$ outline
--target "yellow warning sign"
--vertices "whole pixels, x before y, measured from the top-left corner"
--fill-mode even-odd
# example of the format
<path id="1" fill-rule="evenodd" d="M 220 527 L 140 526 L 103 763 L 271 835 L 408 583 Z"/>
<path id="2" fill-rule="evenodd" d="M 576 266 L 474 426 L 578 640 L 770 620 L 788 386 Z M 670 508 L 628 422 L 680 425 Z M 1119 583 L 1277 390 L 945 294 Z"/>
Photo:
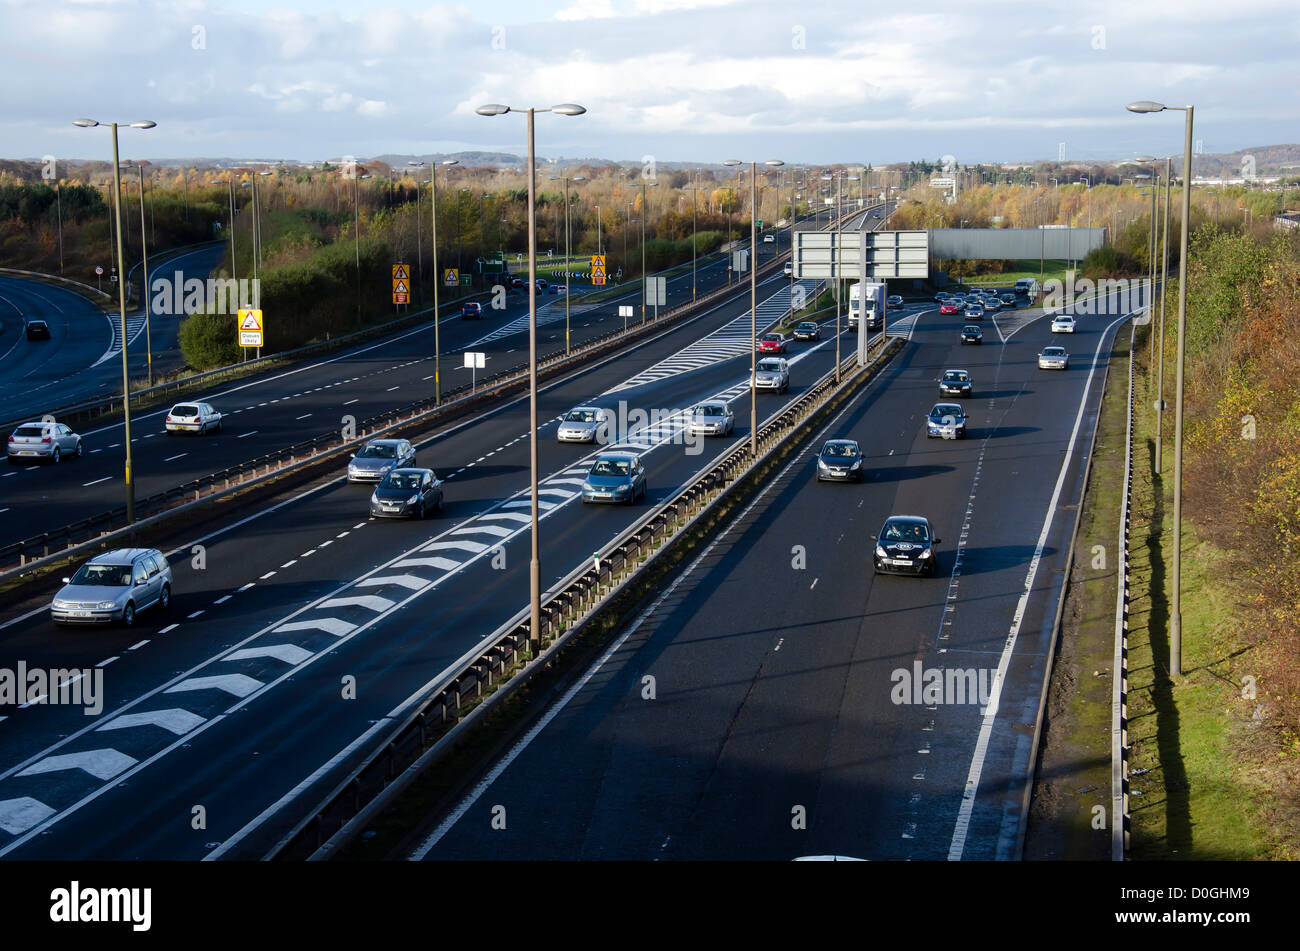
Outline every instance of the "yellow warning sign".
<path id="1" fill-rule="evenodd" d="M 395 278 L 392 283 L 393 304 L 407 304 L 410 300 L 410 290 L 408 280 Z"/>
<path id="2" fill-rule="evenodd" d="M 392 277 L 394 281 L 400 280 L 409 281 L 409 266 L 404 264 L 397 264 L 392 266 Z"/>
<path id="3" fill-rule="evenodd" d="M 262 347 L 264 338 L 263 313 L 261 309 L 238 309 L 238 342 L 240 347 Z"/>
<path id="4" fill-rule="evenodd" d="M 606 260 L 605 255 L 601 254 L 592 255 L 592 266 L 593 270 L 598 268 L 604 271 Z"/>
<path id="5" fill-rule="evenodd" d="M 458 269 L 445 269 L 444 274 L 444 286 L 449 287 L 456 287 L 459 283 L 459 276 Z"/>

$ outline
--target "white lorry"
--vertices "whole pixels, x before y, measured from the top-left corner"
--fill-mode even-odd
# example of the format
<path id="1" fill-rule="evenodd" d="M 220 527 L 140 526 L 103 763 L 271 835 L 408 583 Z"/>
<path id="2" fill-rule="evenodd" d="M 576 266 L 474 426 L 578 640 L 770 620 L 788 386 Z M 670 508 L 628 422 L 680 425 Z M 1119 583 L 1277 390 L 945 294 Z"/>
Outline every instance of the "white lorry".
<path id="1" fill-rule="evenodd" d="M 861 282 L 854 282 L 849 289 L 848 326 L 851 332 L 857 332 L 860 315 L 865 312 L 866 330 L 879 330 L 885 303 L 885 284 L 867 284 L 865 296 Z"/>

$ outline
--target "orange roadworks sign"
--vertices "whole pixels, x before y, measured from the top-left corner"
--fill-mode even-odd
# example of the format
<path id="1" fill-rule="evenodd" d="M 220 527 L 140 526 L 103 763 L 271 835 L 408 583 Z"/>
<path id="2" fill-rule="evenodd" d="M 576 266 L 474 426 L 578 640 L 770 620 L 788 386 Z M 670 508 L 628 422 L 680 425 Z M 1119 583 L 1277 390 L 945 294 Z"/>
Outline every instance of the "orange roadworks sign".
<path id="1" fill-rule="evenodd" d="M 593 285 L 604 285 L 606 281 L 606 276 L 605 267 L 606 259 L 604 255 L 592 255 L 591 262 L 591 279 Z"/>
<path id="2" fill-rule="evenodd" d="M 409 281 L 409 266 L 404 264 L 397 264 L 392 266 L 392 277 L 395 282 L 398 280 Z"/>
<path id="3" fill-rule="evenodd" d="M 405 304 L 409 303 L 410 295 L 409 285 L 407 279 L 402 279 L 394 278 L 392 290 L 393 300 L 393 304 Z"/>

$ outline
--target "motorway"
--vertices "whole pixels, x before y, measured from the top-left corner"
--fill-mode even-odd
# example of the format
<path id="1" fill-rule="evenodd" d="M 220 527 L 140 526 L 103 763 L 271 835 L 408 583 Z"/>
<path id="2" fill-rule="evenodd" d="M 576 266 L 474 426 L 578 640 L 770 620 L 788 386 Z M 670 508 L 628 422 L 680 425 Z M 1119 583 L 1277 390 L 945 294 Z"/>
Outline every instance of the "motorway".
<path id="1" fill-rule="evenodd" d="M 50 409 L 121 392 L 121 318 L 66 287 L 3 274 L 0 278 L 0 400 L 6 418 L 37 417 Z M 160 258 L 156 271 L 151 271 L 151 280 L 180 271 L 185 278 L 205 279 L 221 258 L 221 248 L 206 247 Z M 177 320 L 154 314 L 148 333 L 153 348 L 153 367 L 157 375 L 183 366 L 177 338 Z M 132 378 L 146 375 L 148 363 L 144 314 L 141 310 L 127 314 L 128 356 Z M 26 320 L 45 320 L 50 326 L 51 340 L 28 341 L 23 333 Z"/>
<path id="2" fill-rule="evenodd" d="M 773 860 L 828 854 L 878 860 L 1008 859 L 1016 857 L 1027 773 L 1055 616 L 1116 316 L 1082 316 L 1074 337 L 1052 336 L 1047 321 L 1015 313 L 987 319 L 984 346 L 963 348 L 956 338 L 962 319 L 922 311 L 905 350 L 762 489 L 747 511 L 638 617 L 601 660 L 541 716 L 526 736 L 487 769 L 468 796 L 428 824 L 408 858 L 420 860 L 498 859 Z M 943 542 L 935 578 L 872 576 L 872 537 L 891 513 L 925 515 Z M 969 368 L 975 382 L 966 441 L 926 440 L 922 417 L 939 398 L 936 380 L 948 368 Z M 855 438 L 863 445 L 867 475 L 862 485 L 816 483 L 815 452 L 831 437 Z M 926 695 L 899 688 L 927 670 L 974 672 L 963 684 L 988 684 L 986 696 Z M 1069 371 L 1040 371 L 1035 354 L 1048 343 L 1065 344 L 1072 357 Z"/>
<path id="3" fill-rule="evenodd" d="M 445 510 L 423 523 L 366 520 L 367 489 L 333 480 L 252 512 L 233 513 L 229 524 L 169 551 L 175 583 L 174 602 L 165 615 L 143 613 L 135 630 L 55 630 L 35 600 L 0 627 L 0 668 L 93 668 L 104 676 L 104 712 L 92 718 L 77 707 L 39 703 L 0 716 L 0 855 L 9 858 L 250 858 L 262 855 L 416 697 L 521 608 L 527 600 L 527 400 L 520 397 L 418 444 L 420 459 L 447 480 Z M 697 455 L 681 438 L 678 419 L 626 435 L 648 465 L 650 505 L 671 494 L 748 429 L 747 295 L 742 294 L 621 353 L 582 368 L 542 387 L 539 399 L 544 584 L 553 584 L 639 517 L 644 507 L 583 507 L 576 490 L 595 449 L 555 443 L 557 418 L 577 403 L 674 409 L 717 395 L 737 402 L 736 435 L 708 441 Z M 764 419 L 794 399 L 832 366 L 833 339 L 792 347 L 792 391 L 759 399 Z M 760 317 L 779 315 L 789 282 L 778 275 L 759 285 Z M 391 350 L 383 358 L 427 370 L 427 354 L 408 336 L 404 362 Z M 338 360 L 319 363 L 322 372 L 358 374 Z M 488 335 L 492 328 L 473 324 L 464 333 Z"/>
<path id="4" fill-rule="evenodd" d="M 431 322 L 331 357 L 268 373 L 194 398 L 210 401 L 224 415 L 222 432 L 204 436 L 166 436 L 162 424 L 168 408 L 140 413 L 131 418 L 136 498 L 146 497 L 310 438 L 337 432 L 348 415 L 357 421 L 432 396 L 434 366 Z M 9 465 L 0 477 L 0 545 L 18 541 L 124 505 L 123 426 L 117 423 L 82 432 L 84 457 L 59 464 Z M 527 294 L 509 294 L 504 311 L 483 308 L 488 316 L 479 322 L 444 317 L 440 322 L 443 391 L 467 381 L 461 353 L 470 349 L 486 353 L 487 374 L 527 361 Z M 632 292 L 596 305 L 571 302 L 572 343 L 576 345 L 622 326 L 616 308 L 639 297 Z M 538 297 L 538 354 L 550 353 L 563 346 L 565 310 L 562 296 L 546 294 Z M 697 285 L 699 295 L 727 284 L 726 261 L 715 258 L 699 267 Z M 675 272 L 666 283 L 669 309 L 691 300 L 692 274 L 689 266 Z M 789 249 L 789 231 L 782 228 L 775 243 L 757 245 L 760 263 Z M 112 376 L 112 360 L 94 370 Z M 826 223 L 819 217 L 801 225 L 812 229 Z M 155 319 L 155 339 L 164 324 L 174 320 Z"/>

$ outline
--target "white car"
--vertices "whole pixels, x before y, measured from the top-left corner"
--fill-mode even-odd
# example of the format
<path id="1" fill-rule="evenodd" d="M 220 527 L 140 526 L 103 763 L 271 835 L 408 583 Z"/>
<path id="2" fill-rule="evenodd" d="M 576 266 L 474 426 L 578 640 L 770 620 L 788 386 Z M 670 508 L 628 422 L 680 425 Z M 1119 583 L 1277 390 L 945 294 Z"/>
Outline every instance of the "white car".
<path id="1" fill-rule="evenodd" d="M 793 277 L 793 268 L 792 263 L 788 262 L 784 265 L 783 272 L 783 276 L 788 277 Z"/>
<path id="2" fill-rule="evenodd" d="M 775 234 L 768 234 L 764 236 L 763 241 L 765 243 L 775 243 Z"/>
<path id="3" fill-rule="evenodd" d="M 1052 320 L 1051 327 L 1051 333 L 1075 333 L 1075 321 L 1073 317 L 1068 315 L 1059 315 Z"/>
<path id="4" fill-rule="evenodd" d="M 169 435 L 179 432 L 195 432 L 203 436 L 210 430 L 220 432 L 222 425 L 222 414 L 216 410 L 207 402 L 195 401 L 175 404 L 165 417 L 165 431 Z"/>

